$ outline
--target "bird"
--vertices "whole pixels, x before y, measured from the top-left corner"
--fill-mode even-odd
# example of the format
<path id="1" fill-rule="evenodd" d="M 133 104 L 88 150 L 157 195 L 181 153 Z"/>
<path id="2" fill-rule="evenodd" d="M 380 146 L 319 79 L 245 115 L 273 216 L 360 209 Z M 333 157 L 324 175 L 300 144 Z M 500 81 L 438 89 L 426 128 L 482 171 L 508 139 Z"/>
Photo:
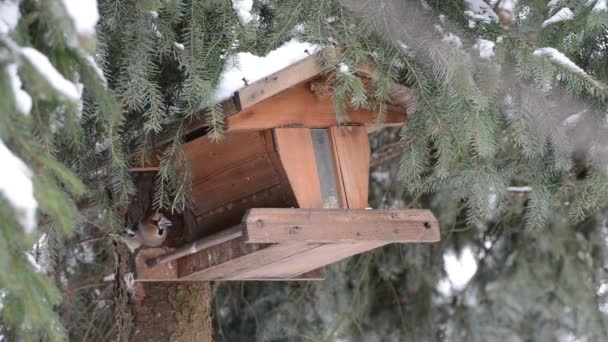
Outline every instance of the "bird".
<path id="1" fill-rule="evenodd" d="M 167 236 L 167 229 L 172 226 L 172 222 L 159 212 L 155 212 L 148 215 L 134 225 L 125 229 L 125 235 L 124 240 L 132 254 L 137 248 L 142 246 L 149 247 L 156 247 L 162 244 L 165 240 Z"/>

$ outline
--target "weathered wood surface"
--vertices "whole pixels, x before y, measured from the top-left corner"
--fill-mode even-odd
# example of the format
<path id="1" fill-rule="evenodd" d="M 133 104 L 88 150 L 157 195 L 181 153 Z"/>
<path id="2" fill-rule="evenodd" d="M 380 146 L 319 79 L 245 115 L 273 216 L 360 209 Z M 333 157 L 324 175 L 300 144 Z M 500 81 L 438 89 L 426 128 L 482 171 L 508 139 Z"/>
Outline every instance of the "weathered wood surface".
<path id="1" fill-rule="evenodd" d="M 322 207 L 322 200 L 319 177 L 317 171 L 317 166 L 310 129 L 304 128 L 278 128 L 274 130 L 275 145 L 277 151 L 299 207 L 306 208 Z"/>
<path id="2" fill-rule="evenodd" d="M 418 242 L 434 242 L 439 241 L 439 223 L 430 210 L 408 209 L 381 209 L 377 210 L 357 209 L 290 209 L 256 208 L 248 211 L 244 219 L 244 223 L 246 227 L 246 242 L 251 243 L 277 243 L 299 241 L 304 242 L 317 243 L 358 242 L 399 242 L 403 243 Z"/>
<path id="3" fill-rule="evenodd" d="M 321 54 L 325 54 L 325 56 L 330 57 L 335 55 L 335 48 L 328 48 L 322 52 L 315 54 L 274 73 L 238 90 L 235 94 L 236 101 L 242 109 L 246 109 L 291 87 L 311 79 L 323 72 Z M 303 55 L 306 52 L 302 51 Z"/>
<path id="4" fill-rule="evenodd" d="M 324 267 L 320 267 L 320 268 L 300 274 L 289 277 L 255 277 L 243 279 L 238 279 L 238 281 L 313 281 L 324 280 L 327 276 L 327 269 Z"/>
<path id="5" fill-rule="evenodd" d="M 338 174 L 337 177 L 341 187 L 341 193 L 347 203 L 345 207 L 352 208 L 366 208 L 368 203 L 369 179 L 370 157 L 370 148 L 368 136 L 366 128 L 362 127 L 344 126 L 335 126 L 329 128 L 330 135 L 334 152 L 334 157 L 336 161 Z"/>
<path id="6" fill-rule="evenodd" d="M 324 128 L 341 124 L 348 125 L 376 125 L 377 113 L 364 109 L 356 109 L 348 108 L 346 112 L 348 119 L 344 122 L 338 122 L 331 97 L 320 97 L 311 92 L 309 83 L 302 83 L 284 91 L 249 108 L 225 117 L 226 131 L 253 130 L 259 130 L 280 127 L 291 127 Z M 406 120 L 406 114 L 395 106 L 387 105 L 386 120 L 379 126 L 399 126 L 404 124 Z"/>
<path id="7" fill-rule="evenodd" d="M 323 244 L 316 247 L 275 261 L 258 268 L 249 270 L 232 277 L 232 280 L 242 280 L 250 278 L 279 278 L 288 279 L 300 273 L 309 271 L 341 260 L 346 258 L 387 244 L 386 242 L 365 242 L 363 243 L 351 243 Z M 292 243 L 283 243 L 276 246 L 290 245 Z"/>
<path id="8" fill-rule="evenodd" d="M 233 226 L 241 223 L 243 216 L 248 209 L 259 207 L 293 207 L 297 206 L 295 199 L 290 198 L 285 194 L 291 192 L 290 188 L 286 188 L 280 184 L 245 197 L 239 198 L 227 204 L 202 213 L 197 217 L 198 223 L 195 231 L 191 232 L 191 241 L 204 237 L 219 231 L 224 228 Z"/>
<path id="9" fill-rule="evenodd" d="M 252 207 L 291 207 L 295 205 L 294 197 L 273 145 L 271 132 L 228 132 L 221 142 L 213 142 L 205 136 L 187 143 L 184 147 L 187 158 L 190 162 L 192 178 L 192 189 L 190 197 L 198 223 L 194 230 L 185 232 L 186 242 L 191 242 L 214 233 L 224 228 L 239 224 L 245 211 Z"/>
<path id="10" fill-rule="evenodd" d="M 168 253 L 163 254 L 146 260 L 146 266 L 149 268 L 153 268 L 158 265 L 174 261 L 182 257 L 196 253 L 203 250 L 220 244 L 242 236 L 244 233 L 244 225 L 238 225 L 223 230 L 194 242 L 193 243 L 189 243 Z"/>
<path id="11" fill-rule="evenodd" d="M 295 243 L 277 244 L 269 246 L 257 246 L 250 250 L 247 247 L 251 244 L 243 244 L 244 239 L 236 239 L 225 245 L 220 245 L 179 260 L 179 277 L 183 280 L 230 280 L 245 279 L 242 277 L 238 277 L 241 273 L 258 268 L 267 264 L 271 263 L 316 247 L 319 244 L 309 244 Z M 300 272 L 294 275 L 300 274 L 305 272 Z"/>

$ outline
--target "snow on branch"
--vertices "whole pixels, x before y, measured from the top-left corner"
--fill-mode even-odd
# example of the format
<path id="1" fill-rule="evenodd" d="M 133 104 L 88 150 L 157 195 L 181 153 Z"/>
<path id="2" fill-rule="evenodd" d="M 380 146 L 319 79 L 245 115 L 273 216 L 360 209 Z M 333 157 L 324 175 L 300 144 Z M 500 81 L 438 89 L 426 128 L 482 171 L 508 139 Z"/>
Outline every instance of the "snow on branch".
<path id="1" fill-rule="evenodd" d="M 253 5 L 253 0 L 232 0 L 233 7 L 237 14 L 242 25 L 248 24 L 253 18 L 251 12 Z"/>
<path id="2" fill-rule="evenodd" d="M 606 0 L 597 0 L 597 1 L 595 5 L 592 10 L 594 12 L 607 12 L 608 10 L 608 1 Z"/>
<path id="3" fill-rule="evenodd" d="M 506 189 L 510 192 L 513 192 L 526 193 L 531 191 L 533 189 L 529 186 L 510 186 Z"/>
<path id="4" fill-rule="evenodd" d="M 99 19 L 99 15 L 97 7 L 97 0 L 63 0 L 63 4 L 74 25 L 77 32 L 84 35 L 93 35 L 95 32 L 95 27 Z"/>
<path id="5" fill-rule="evenodd" d="M 568 8 L 566 7 L 561 9 L 550 18 L 544 21 L 542 25 L 542 27 L 546 27 L 553 24 L 561 22 L 566 21 L 572 20 L 574 17 L 574 13 Z"/>
<path id="6" fill-rule="evenodd" d="M 473 48 L 479 51 L 479 55 L 481 59 L 489 59 L 495 56 L 494 47 L 495 47 L 495 43 L 491 41 L 483 39 L 477 39 L 476 43 L 473 46 Z"/>
<path id="7" fill-rule="evenodd" d="M 585 71 L 573 62 L 566 56 L 562 53 L 554 48 L 547 47 L 545 48 L 541 48 L 534 51 L 533 54 L 535 56 L 544 56 L 549 57 L 552 61 L 573 72 L 581 74 L 586 76 L 587 74 Z"/>
<path id="8" fill-rule="evenodd" d="M 7 34 L 14 30 L 20 18 L 19 5 L 18 0 L 8 0 L 4 1 L 0 1 L 0 34 Z"/>
<path id="9" fill-rule="evenodd" d="M 21 53 L 31 64 L 38 72 L 54 89 L 65 97 L 76 102 L 80 100 L 81 94 L 77 87 L 71 82 L 64 78 L 55 68 L 47 57 L 34 48 L 28 47 L 21 48 Z"/>
<path id="10" fill-rule="evenodd" d="M 226 65 L 219 79 L 215 94 L 217 101 L 222 101 L 232 96 L 234 92 L 248 84 L 252 83 L 308 57 L 307 51 L 310 54 L 315 53 L 319 48 L 319 46 L 304 42 L 292 39 L 280 47 L 270 52 L 265 57 L 256 56 L 247 52 L 241 52 L 235 55 Z"/>
<path id="11" fill-rule="evenodd" d="M 0 191 L 17 213 L 18 221 L 22 226 L 26 233 L 32 233 L 36 225 L 36 212 L 38 204 L 34 196 L 34 189 L 31 170 L 25 165 L 23 161 L 12 153 L 0 139 L 0 160 L 3 165 L 3 175 L 0 179 Z"/>
<path id="12" fill-rule="evenodd" d="M 489 4 L 482 0 L 465 0 L 468 10 L 464 11 L 465 15 L 474 21 L 485 23 L 496 22 L 498 21 L 498 18 L 492 7 Z"/>
<path id="13" fill-rule="evenodd" d="M 26 115 L 30 113 L 32 106 L 32 99 L 28 93 L 22 89 L 22 83 L 20 78 L 18 74 L 18 66 L 15 62 L 6 66 L 6 69 L 10 79 L 11 87 L 14 97 L 16 108 L 19 112 Z"/>

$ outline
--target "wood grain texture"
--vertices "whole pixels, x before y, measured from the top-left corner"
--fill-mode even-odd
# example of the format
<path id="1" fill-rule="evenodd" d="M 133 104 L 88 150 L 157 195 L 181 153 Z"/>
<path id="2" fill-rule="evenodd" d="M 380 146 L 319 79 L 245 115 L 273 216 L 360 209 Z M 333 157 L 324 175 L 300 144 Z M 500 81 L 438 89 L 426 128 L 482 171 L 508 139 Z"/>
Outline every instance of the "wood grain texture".
<path id="1" fill-rule="evenodd" d="M 366 128 L 362 127 L 344 126 L 335 126 L 329 128 L 332 145 L 334 149 L 334 156 L 340 174 L 339 179 L 341 183 L 342 190 L 340 191 L 345 197 L 346 203 L 348 208 L 366 208 L 368 203 L 369 181 L 370 153 L 370 149 L 368 136 Z"/>
<path id="2" fill-rule="evenodd" d="M 146 261 L 146 266 L 152 268 L 158 265 L 173 261 L 178 259 L 198 252 L 203 250 L 243 236 L 244 232 L 244 225 L 238 225 L 236 226 L 224 229 L 216 233 L 191 243 L 186 244 L 168 253 L 151 258 Z"/>
<path id="3" fill-rule="evenodd" d="M 234 114 L 225 117 L 226 131 L 259 130 L 280 127 L 291 127 L 324 128 L 340 124 L 351 125 L 376 125 L 377 113 L 364 109 L 357 109 L 347 108 L 346 113 L 349 121 L 340 123 L 337 120 L 333 102 L 331 97 L 320 97 L 311 92 L 309 83 L 305 82 L 288 89 L 272 97 Z M 387 105 L 386 120 L 379 126 L 399 126 L 404 124 L 406 120 L 406 114 L 395 106 Z"/>
<path id="4" fill-rule="evenodd" d="M 285 207 L 293 207 L 297 205 L 294 199 L 286 196 L 285 194 L 291 192 L 290 188 L 286 189 L 282 184 L 280 184 L 250 195 L 240 198 L 221 206 L 207 211 L 200 214 L 197 218 L 198 223 L 195 231 L 191 232 L 189 242 L 217 232 L 227 227 L 230 227 L 241 223 L 243 216 L 247 210 L 251 208 L 268 207 L 280 208 Z"/>
<path id="5" fill-rule="evenodd" d="M 309 208 L 322 207 L 322 198 L 319 179 L 317 171 L 317 167 L 310 130 L 306 128 L 276 128 L 274 134 L 276 149 L 298 204 L 299 208 Z"/>
<path id="6" fill-rule="evenodd" d="M 214 258 L 213 254 L 205 253 L 206 251 L 190 260 L 199 259 L 195 262 L 187 260 L 189 258 L 180 259 L 179 268 L 179 277 L 183 280 L 236 280 L 254 278 L 260 277 L 239 277 L 239 274 L 268 264 L 302 252 L 317 247 L 318 244 L 287 243 L 272 245 L 259 250 L 241 254 L 235 257 L 235 254 L 239 254 L 240 250 L 230 255 L 230 249 L 222 249 L 218 251 L 218 260 L 224 262 L 205 262 L 204 258 L 208 257 L 210 260 Z M 244 249 L 250 244 L 245 244 L 240 239 L 241 248 Z M 226 260 L 219 260 L 220 258 L 224 258 L 228 255 L 232 256 Z M 294 275 L 305 273 L 306 271 L 293 274 Z M 309 270 L 318 268 L 316 267 Z"/>
<path id="7" fill-rule="evenodd" d="M 263 132 L 239 132 L 226 135 L 220 143 L 214 142 L 206 137 L 199 138 L 185 145 L 184 149 L 191 166 L 192 180 L 192 190 L 190 196 L 197 216 L 272 187 L 280 184 L 278 175 L 266 151 L 266 144 Z"/>
<path id="8" fill-rule="evenodd" d="M 271 246 L 270 244 L 246 244 L 243 236 L 212 247 L 188 256 L 181 258 L 177 260 L 178 268 L 178 277 L 187 280 L 191 280 L 193 274 L 197 273 L 239 258 Z M 205 280 L 211 280 L 209 277 Z"/>
<path id="9" fill-rule="evenodd" d="M 399 242 L 404 243 L 419 242 L 434 242 L 439 241 L 439 223 L 430 210 L 408 209 L 382 209 L 378 210 L 356 209 L 291 209 L 256 208 L 248 211 L 244 219 L 246 230 L 246 242 L 251 243 L 277 243 L 298 241 L 312 243 L 365 242 Z"/>
<path id="10" fill-rule="evenodd" d="M 307 272 L 357 254 L 385 245 L 385 242 L 366 242 L 364 243 L 352 243 L 326 244 L 320 245 L 315 248 L 277 260 L 262 267 L 248 270 L 233 277 L 233 280 L 239 280 L 251 278 L 277 278 L 288 279 L 303 272 Z M 277 246 L 282 246 L 286 244 L 280 244 Z"/>
<path id="11" fill-rule="evenodd" d="M 318 53 L 291 65 L 249 85 L 237 91 L 235 96 L 242 109 L 246 109 L 291 87 L 306 81 L 322 73 L 323 69 L 321 62 L 321 55 Z M 330 48 L 322 52 L 326 54 L 334 54 L 336 49 Z M 302 54 L 306 53 L 302 50 Z"/>
<path id="12" fill-rule="evenodd" d="M 227 280 L 242 281 L 317 281 L 324 280 L 327 276 L 327 271 L 325 267 L 319 268 L 302 274 L 296 275 L 290 278 L 258 278 L 236 279 L 229 279 Z"/>

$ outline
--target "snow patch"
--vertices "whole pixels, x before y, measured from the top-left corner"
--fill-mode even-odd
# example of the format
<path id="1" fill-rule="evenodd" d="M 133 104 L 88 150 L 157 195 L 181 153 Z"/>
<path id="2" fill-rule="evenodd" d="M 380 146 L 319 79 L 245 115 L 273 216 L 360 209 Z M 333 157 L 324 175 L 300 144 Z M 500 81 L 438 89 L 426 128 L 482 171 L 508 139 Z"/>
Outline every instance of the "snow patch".
<path id="1" fill-rule="evenodd" d="M 552 0 L 548 2 L 547 5 L 549 7 L 552 9 L 553 9 L 558 6 L 561 2 L 563 0 Z"/>
<path id="2" fill-rule="evenodd" d="M 22 83 L 20 78 L 18 74 L 18 66 L 15 62 L 11 64 L 7 65 L 6 69 L 9 76 L 10 82 L 14 97 L 16 108 L 20 113 L 28 115 L 30 113 L 32 106 L 32 99 L 28 93 L 22 89 Z"/>
<path id="3" fill-rule="evenodd" d="M 608 1 L 606 0 L 598 0 L 592 10 L 594 12 L 604 12 L 608 11 Z"/>
<path id="4" fill-rule="evenodd" d="M 584 111 L 571 115 L 564 120 L 562 122 L 562 126 L 567 127 L 571 127 L 576 126 L 577 123 L 581 120 L 582 116 L 585 111 Z"/>
<path id="5" fill-rule="evenodd" d="M 62 0 L 67 13 L 70 16 L 76 30 L 79 34 L 88 35 L 93 35 L 95 32 L 95 27 L 99 19 L 99 15 L 96 0 Z"/>
<path id="6" fill-rule="evenodd" d="M 476 259 L 471 248 L 469 247 L 465 247 L 458 256 L 452 251 L 446 252 L 443 256 L 444 262 L 444 266 L 447 276 L 452 288 L 458 291 L 463 290 L 475 274 L 478 268 Z"/>
<path id="7" fill-rule="evenodd" d="M 495 56 L 495 50 L 494 52 L 495 43 L 491 41 L 483 39 L 477 39 L 475 45 L 474 43 L 473 48 L 478 50 L 480 58 L 486 60 L 484 59 L 489 59 Z"/>
<path id="8" fill-rule="evenodd" d="M 506 189 L 510 192 L 529 192 L 533 189 L 529 186 L 510 186 Z"/>
<path id="9" fill-rule="evenodd" d="M 253 0 L 232 0 L 233 7 L 237 14 L 242 25 L 248 24 L 253 18 L 251 12 L 253 5 Z"/>
<path id="10" fill-rule="evenodd" d="M 34 189 L 31 170 L 27 167 L 23 161 L 12 153 L 0 139 L 0 161 L 3 166 L 2 178 L 0 176 L 0 191 L 16 211 L 18 216 L 18 221 L 21 225 L 27 234 L 32 233 L 36 226 L 36 212 L 38 204 L 34 196 Z"/>
<path id="11" fill-rule="evenodd" d="M 0 34 L 7 34 L 15 29 L 20 18 L 19 5 L 18 0 L 7 0 L 3 1 L 0 1 Z"/>
<path id="12" fill-rule="evenodd" d="M 185 47 L 184 46 L 183 44 L 176 42 L 174 42 L 174 45 L 176 49 L 183 51 Z"/>
<path id="13" fill-rule="evenodd" d="M 489 4 L 482 0 L 465 0 L 468 10 L 464 11 L 464 14 L 473 20 L 485 23 L 496 22 L 498 21 L 498 18 L 492 7 Z M 468 25 L 471 27 L 471 24 Z"/>
<path id="14" fill-rule="evenodd" d="M 541 48 L 534 51 L 532 55 L 539 56 L 546 56 L 556 63 L 557 63 L 564 67 L 569 69 L 574 72 L 581 73 L 579 74 L 588 75 L 585 71 L 574 63 L 569 58 L 559 51 L 553 48 Z"/>
<path id="15" fill-rule="evenodd" d="M 111 282 L 115 280 L 115 273 L 111 273 L 113 274 L 109 274 L 103 277 L 103 282 Z"/>
<path id="16" fill-rule="evenodd" d="M 463 45 L 461 39 L 456 35 L 450 32 L 446 35 L 444 35 L 443 42 L 446 42 L 455 46 L 459 48 L 462 48 Z"/>
<path id="17" fill-rule="evenodd" d="M 574 17 L 574 13 L 568 8 L 566 7 L 561 9 L 550 18 L 546 20 L 543 22 L 542 27 L 546 27 L 553 24 L 561 22 L 566 21 L 572 20 Z"/>
<path id="18" fill-rule="evenodd" d="M 344 63 L 340 63 L 339 68 L 339 72 L 343 74 L 349 74 L 350 70 L 350 68 Z"/>
<path id="19" fill-rule="evenodd" d="M 134 284 L 135 286 L 134 274 L 131 272 L 130 272 L 126 274 L 123 279 L 127 290 L 129 293 L 134 294 L 135 289 Z"/>
<path id="20" fill-rule="evenodd" d="M 21 53 L 32 65 L 47 82 L 56 90 L 68 99 L 76 101 L 80 101 L 80 94 L 77 88 L 74 84 L 63 77 L 55 68 L 47 57 L 34 48 L 28 47 L 21 48 Z"/>
<path id="21" fill-rule="evenodd" d="M 104 74 L 102 69 L 99 66 L 93 57 L 89 55 L 86 58 L 87 63 L 93 68 L 97 75 L 104 85 L 107 85 L 107 81 Z"/>
<path id="22" fill-rule="evenodd" d="M 280 47 L 270 52 L 265 57 L 256 56 L 247 52 L 241 52 L 235 55 L 231 60 L 227 62 L 218 82 L 215 95 L 217 101 L 221 101 L 226 99 L 233 95 L 233 93 L 245 85 L 244 79 L 250 84 L 299 61 L 309 56 L 306 51 L 311 54 L 319 50 L 319 46 L 293 39 Z"/>

